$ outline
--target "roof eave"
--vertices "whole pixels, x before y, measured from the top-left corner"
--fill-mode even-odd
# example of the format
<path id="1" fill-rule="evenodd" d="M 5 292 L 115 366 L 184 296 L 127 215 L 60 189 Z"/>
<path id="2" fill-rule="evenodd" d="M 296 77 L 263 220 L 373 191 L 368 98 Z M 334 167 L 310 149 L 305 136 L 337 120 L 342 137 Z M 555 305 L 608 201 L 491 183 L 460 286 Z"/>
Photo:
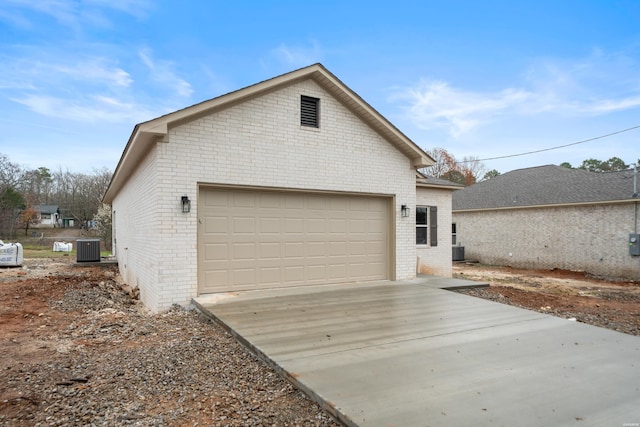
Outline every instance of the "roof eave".
<path id="1" fill-rule="evenodd" d="M 171 126 L 209 113 L 218 109 L 227 108 L 243 101 L 293 83 L 310 78 L 327 90 L 348 108 L 360 117 L 373 129 L 390 142 L 410 160 L 410 166 L 415 169 L 431 166 L 436 162 L 431 157 L 373 108 L 329 71 L 321 64 L 317 63 L 232 92 L 136 125 L 125 148 L 103 199 L 104 203 L 111 203 L 120 189 L 132 173 L 132 169 L 147 151 L 150 143 L 167 134 Z"/>
<path id="2" fill-rule="evenodd" d="M 452 209 L 452 212 L 458 212 L 462 213 L 467 212 L 477 212 L 488 211 L 505 210 L 528 209 L 550 208 L 597 205 L 626 204 L 640 201 L 638 198 L 628 198 L 630 199 L 614 200 L 592 201 L 585 202 L 565 203 L 552 204 L 530 205 L 511 206 L 491 207 L 478 208 L 456 209 Z"/>
<path id="3" fill-rule="evenodd" d="M 449 185 L 427 184 L 429 183 L 416 183 L 416 187 L 427 188 L 443 189 L 454 190 L 460 190 L 464 188 L 463 186 Z"/>

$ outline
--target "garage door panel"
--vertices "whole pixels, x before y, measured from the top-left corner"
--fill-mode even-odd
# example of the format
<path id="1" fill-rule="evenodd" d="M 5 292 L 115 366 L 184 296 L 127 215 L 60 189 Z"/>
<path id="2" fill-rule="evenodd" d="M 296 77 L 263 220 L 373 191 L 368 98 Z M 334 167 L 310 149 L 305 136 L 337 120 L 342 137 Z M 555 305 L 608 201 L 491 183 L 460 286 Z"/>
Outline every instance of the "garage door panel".
<path id="1" fill-rule="evenodd" d="M 238 260 L 251 260 L 251 261 L 256 259 L 256 252 L 254 243 L 235 243 L 233 246 L 233 259 Z"/>
<path id="2" fill-rule="evenodd" d="M 327 229 L 326 222 L 326 218 L 310 218 L 307 222 L 307 233 L 318 233 L 324 235 Z"/>
<path id="3" fill-rule="evenodd" d="M 264 242 L 260 244 L 260 253 L 259 258 L 262 260 L 268 260 L 270 259 L 274 260 L 278 260 L 282 257 L 281 252 L 281 243 L 277 242 Z"/>
<path id="4" fill-rule="evenodd" d="M 234 217 L 233 220 L 233 233 L 238 234 L 255 234 L 256 230 L 255 223 L 257 218 L 251 217 Z"/>
<path id="5" fill-rule="evenodd" d="M 301 218 L 285 218 L 284 220 L 285 228 L 285 233 L 292 234 L 302 234 L 304 231 L 304 220 Z"/>
<path id="6" fill-rule="evenodd" d="M 228 218 L 224 217 L 206 217 L 204 221 L 205 227 L 205 233 L 219 233 L 226 234 L 228 231 Z"/>
<path id="7" fill-rule="evenodd" d="M 217 283 L 220 287 L 224 287 L 229 286 L 228 277 L 228 272 L 225 270 L 216 270 L 210 271 L 205 272 L 205 280 L 209 283 Z"/>
<path id="8" fill-rule="evenodd" d="M 345 219 L 330 219 L 329 222 L 329 233 L 332 233 L 343 234 L 347 233 L 347 220 Z"/>
<path id="9" fill-rule="evenodd" d="M 253 285 L 256 281 L 256 275 L 255 268 L 250 268 L 246 269 L 234 269 L 232 273 L 233 275 L 233 283 L 239 286 Z"/>
<path id="10" fill-rule="evenodd" d="M 350 242 L 349 245 L 349 250 L 348 252 L 350 256 L 362 256 L 367 254 L 367 248 L 365 242 Z"/>
<path id="11" fill-rule="evenodd" d="M 258 196 L 259 200 L 259 204 L 260 208 L 265 209 L 275 209 L 279 210 L 280 206 L 280 199 L 277 193 L 272 193 L 264 192 Z"/>
<path id="12" fill-rule="evenodd" d="M 347 271 L 346 264 L 341 264 L 338 263 L 334 264 L 329 264 L 327 267 L 327 280 L 337 280 L 346 276 L 347 276 Z"/>
<path id="13" fill-rule="evenodd" d="M 347 254 L 347 249 L 348 243 L 346 242 L 337 242 L 333 241 L 328 243 L 329 255 L 330 256 L 343 256 Z"/>
<path id="14" fill-rule="evenodd" d="M 229 259 L 228 243 L 212 243 L 204 245 L 206 259 L 210 261 L 216 261 L 221 260 L 225 261 Z"/>
<path id="15" fill-rule="evenodd" d="M 279 234 L 281 229 L 280 225 L 281 221 L 279 217 L 275 218 L 260 218 L 259 221 L 260 226 L 260 230 L 260 234 L 267 233 Z"/>
<path id="16" fill-rule="evenodd" d="M 311 257 L 320 257 L 325 258 L 327 254 L 326 246 L 326 242 L 322 241 L 316 242 L 307 242 L 306 256 Z"/>
<path id="17" fill-rule="evenodd" d="M 259 283 L 266 285 L 274 285 L 282 282 L 281 273 L 281 267 L 270 267 L 266 268 L 259 268 Z"/>
<path id="18" fill-rule="evenodd" d="M 232 192 L 233 206 L 236 208 L 248 207 L 252 208 L 256 207 L 256 197 L 252 193 L 238 192 Z"/>
<path id="19" fill-rule="evenodd" d="M 324 283 L 337 283 L 388 278 L 389 230 L 389 198 L 384 198 L 285 192 L 218 189 L 202 189 L 198 205 L 200 222 L 198 239 L 199 275 L 199 293 L 205 293 Z"/>
<path id="20" fill-rule="evenodd" d="M 304 266 L 291 266 L 289 267 L 284 267 L 283 272 L 284 270 L 284 282 L 295 283 L 300 283 L 304 281 Z"/>

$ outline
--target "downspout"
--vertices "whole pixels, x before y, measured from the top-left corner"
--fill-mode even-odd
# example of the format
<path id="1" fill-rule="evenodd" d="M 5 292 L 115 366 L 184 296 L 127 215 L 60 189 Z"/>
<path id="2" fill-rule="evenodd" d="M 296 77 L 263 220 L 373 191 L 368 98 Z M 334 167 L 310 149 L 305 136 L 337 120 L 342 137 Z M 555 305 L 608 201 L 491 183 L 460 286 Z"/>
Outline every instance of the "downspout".
<path id="1" fill-rule="evenodd" d="M 632 197 L 636 199 L 638 198 L 637 187 L 637 176 L 638 172 L 637 168 L 638 164 L 633 164 L 634 175 L 633 176 L 633 193 Z M 638 234 L 638 227 L 637 229 L 638 221 L 638 204 L 637 200 L 635 201 L 634 202 L 634 234 Z"/>

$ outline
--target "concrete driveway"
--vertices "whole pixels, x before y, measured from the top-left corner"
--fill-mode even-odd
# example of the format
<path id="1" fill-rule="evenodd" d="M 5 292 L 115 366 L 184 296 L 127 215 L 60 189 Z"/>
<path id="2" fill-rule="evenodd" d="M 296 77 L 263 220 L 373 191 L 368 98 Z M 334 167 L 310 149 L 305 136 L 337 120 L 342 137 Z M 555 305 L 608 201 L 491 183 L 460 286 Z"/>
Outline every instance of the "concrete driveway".
<path id="1" fill-rule="evenodd" d="M 640 338 L 604 329 L 439 289 L 451 285 L 465 285 L 464 281 L 425 278 L 407 282 L 384 282 L 332 285 L 208 295 L 195 299 L 196 305 L 224 325 L 241 341 L 344 424 L 350 426 L 468 426 L 472 425 L 537 426 L 640 426 Z"/>

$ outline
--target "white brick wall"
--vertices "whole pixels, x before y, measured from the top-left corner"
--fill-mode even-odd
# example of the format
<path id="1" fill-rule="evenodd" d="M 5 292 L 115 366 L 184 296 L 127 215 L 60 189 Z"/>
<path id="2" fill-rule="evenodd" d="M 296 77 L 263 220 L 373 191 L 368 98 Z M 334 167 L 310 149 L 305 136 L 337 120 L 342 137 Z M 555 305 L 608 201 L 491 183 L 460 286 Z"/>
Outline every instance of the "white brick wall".
<path id="1" fill-rule="evenodd" d="M 148 160 L 130 181 L 114 202 L 114 209 L 125 210 L 126 204 L 144 205 L 145 222 L 140 219 L 141 212 L 128 211 L 139 227 L 124 242 L 153 254 L 152 261 L 136 251 L 136 264 L 131 263 L 131 253 L 127 269 L 142 269 L 131 276 L 140 282 L 144 303 L 154 310 L 166 309 L 173 303 L 184 304 L 197 294 L 197 237 L 198 187 L 203 184 L 225 184 L 395 195 L 396 279 L 415 278 L 415 220 L 400 217 L 399 211 L 402 204 L 415 205 L 415 172 L 410 166 L 410 160 L 354 115 L 312 80 L 307 80 L 173 128 L 163 139 L 170 142 L 155 144 L 157 156 L 154 160 L 157 176 L 147 168 L 153 163 Z M 320 98 L 320 129 L 300 127 L 299 106 L 301 94 Z M 155 205 L 142 196 L 140 185 L 155 182 L 156 187 L 153 192 Z M 191 214 L 182 214 L 179 208 L 179 198 L 186 193 L 192 201 Z M 146 211 L 153 206 L 154 212 Z"/>
<path id="2" fill-rule="evenodd" d="M 437 246 L 417 246 L 417 272 L 421 274 L 437 275 L 444 277 L 452 277 L 452 247 L 451 229 L 452 217 L 451 206 L 452 190 L 425 188 L 417 188 L 416 201 L 416 205 L 437 206 L 438 210 L 437 234 L 438 238 Z M 413 243 L 415 246 L 415 231 L 413 237 Z M 415 225 L 415 215 L 413 215 L 413 220 Z"/>
<path id="3" fill-rule="evenodd" d="M 453 219 L 457 225 L 458 242 L 465 247 L 465 258 L 478 260 L 483 263 L 524 268 L 561 269 L 587 272 L 597 276 L 623 278 L 636 280 L 640 279 L 640 258 L 629 256 L 628 236 L 633 230 L 633 203 L 625 204 L 523 209 L 468 213 L 453 213 Z"/>
<path id="4" fill-rule="evenodd" d="M 159 294 L 158 267 L 162 261 L 155 255 L 159 245 L 160 224 L 158 220 L 157 203 L 158 198 L 157 173 L 157 151 L 155 146 L 141 162 L 129 181 L 113 201 L 112 208 L 114 212 L 114 236 L 116 240 L 115 251 L 121 275 L 124 281 L 131 286 L 140 288 L 140 298 L 147 307 L 157 307 Z"/>

